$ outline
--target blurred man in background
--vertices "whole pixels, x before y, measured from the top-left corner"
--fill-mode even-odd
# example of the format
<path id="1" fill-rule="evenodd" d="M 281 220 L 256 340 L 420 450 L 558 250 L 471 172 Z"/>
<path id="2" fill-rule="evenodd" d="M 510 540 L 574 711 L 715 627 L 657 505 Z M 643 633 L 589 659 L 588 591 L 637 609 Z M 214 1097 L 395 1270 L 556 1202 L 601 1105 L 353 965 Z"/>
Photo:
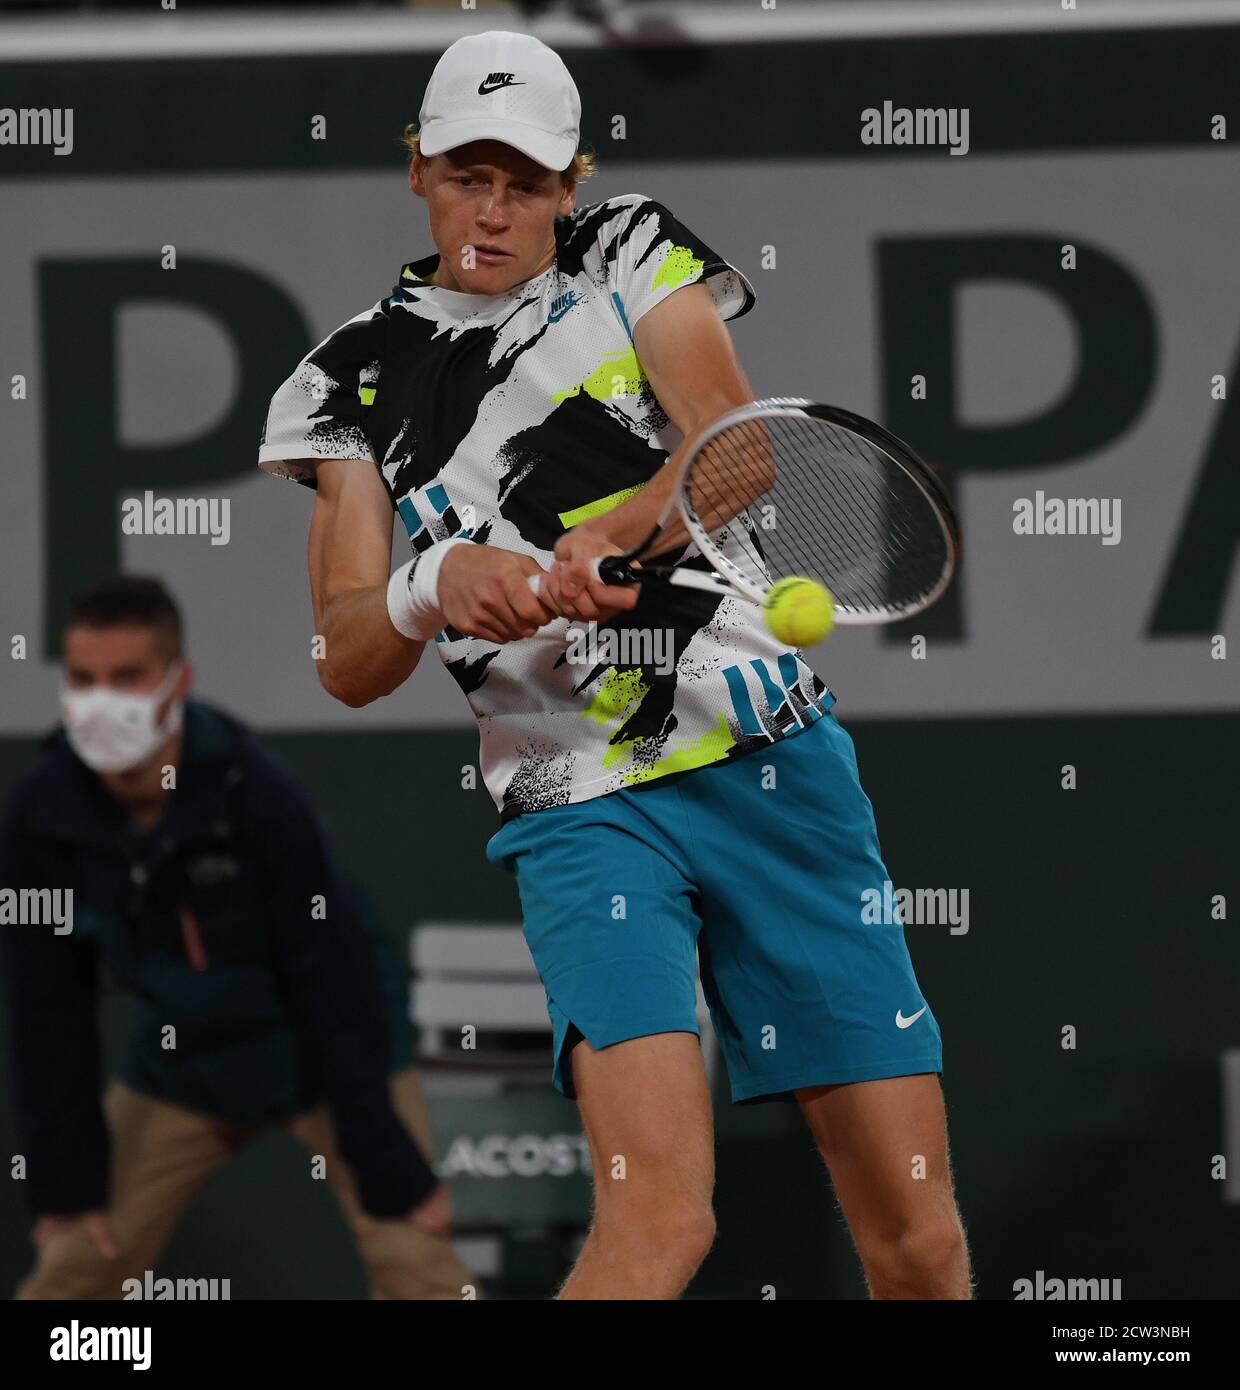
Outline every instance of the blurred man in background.
<path id="1" fill-rule="evenodd" d="M 0 938 L 16 1120 L 32 1208 L 37 1263 L 17 1293 L 22 1298 L 118 1298 L 124 1281 L 151 1271 L 185 1208 L 212 1174 L 265 1127 L 281 1123 L 323 1160 L 323 1171 L 303 1169 L 308 1180 L 326 1175 L 350 1223 L 376 1299 L 458 1299 L 475 1282 L 451 1249 L 449 1195 L 430 1167 L 431 1137 L 405 1012 L 404 973 L 365 896 L 343 876 L 305 792 L 239 723 L 210 706 L 192 699 L 178 607 L 155 579 L 118 576 L 77 598 L 65 632 L 64 724 L 14 790 L 0 829 L 0 887 L 73 892 L 61 924 L 4 918 Z M 135 996 L 138 1012 L 125 1067 L 103 1095 L 98 1020 L 101 966 L 114 986 Z"/>

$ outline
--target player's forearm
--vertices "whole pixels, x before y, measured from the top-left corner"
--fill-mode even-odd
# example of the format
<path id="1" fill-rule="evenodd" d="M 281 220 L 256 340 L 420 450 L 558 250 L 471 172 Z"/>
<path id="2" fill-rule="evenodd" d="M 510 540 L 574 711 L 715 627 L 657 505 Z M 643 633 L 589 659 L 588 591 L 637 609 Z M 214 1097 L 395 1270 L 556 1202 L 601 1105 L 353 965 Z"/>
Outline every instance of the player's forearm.
<path id="1" fill-rule="evenodd" d="M 775 480 L 775 462 L 766 429 L 756 423 L 727 454 L 716 454 L 707 449 L 694 464 L 693 501 L 705 530 L 712 532 L 725 525 L 770 488 Z M 644 543 L 658 523 L 662 511 L 680 484 L 680 474 L 687 454 L 702 430 L 739 403 L 729 396 L 714 402 L 684 427 L 682 442 L 640 492 L 594 522 L 591 529 L 623 550 L 631 550 Z M 681 518 L 680 509 L 675 507 L 667 518 L 656 549 L 648 551 L 650 557 L 677 550 L 691 540 Z"/>
<path id="2" fill-rule="evenodd" d="M 638 493 L 599 519 L 592 529 L 626 552 L 639 546 L 654 529 L 667 501 L 676 489 L 680 468 L 688 441 L 677 448 Z M 690 538 L 681 521 L 679 511 L 675 509 L 664 527 L 661 549 L 674 550 L 686 544 Z"/>
<path id="3" fill-rule="evenodd" d="M 325 604 L 321 625 L 322 651 L 318 667 L 321 682 L 330 695 L 351 707 L 361 707 L 394 691 L 405 681 L 419 662 L 425 643 L 414 641 L 397 632 L 388 613 L 386 584 L 342 591 Z"/>

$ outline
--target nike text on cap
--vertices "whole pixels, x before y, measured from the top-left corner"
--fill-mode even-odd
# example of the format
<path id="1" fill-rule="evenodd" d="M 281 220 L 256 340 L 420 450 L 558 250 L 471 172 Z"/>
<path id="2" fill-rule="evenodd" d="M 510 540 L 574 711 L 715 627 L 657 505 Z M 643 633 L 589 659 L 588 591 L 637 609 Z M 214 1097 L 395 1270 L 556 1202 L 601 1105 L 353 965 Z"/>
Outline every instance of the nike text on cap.
<path id="1" fill-rule="evenodd" d="M 581 105 L 578 90 L 562 59 L 541 41 L 529 35 L 506 31 L 490 31 L 458 40 L 441 55 L 426 89 L 419 117 L 420 152 L 430 156 L 476 140 L 493 139 L 511 145 L 549 169 L 563 171 L 571 162 L 578 146 Z"/>

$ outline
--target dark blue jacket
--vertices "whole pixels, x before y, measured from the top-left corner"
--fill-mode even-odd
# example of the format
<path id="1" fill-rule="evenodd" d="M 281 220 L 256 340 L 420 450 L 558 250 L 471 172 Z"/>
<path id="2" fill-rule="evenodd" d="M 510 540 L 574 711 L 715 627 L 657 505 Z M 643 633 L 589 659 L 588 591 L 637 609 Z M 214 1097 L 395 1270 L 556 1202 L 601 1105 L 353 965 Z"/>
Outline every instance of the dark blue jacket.
<path id="1" fill-rule="evenodd" d="M 342 874 L 304 790 L 243 726 L 210 706 L 191 700 L 186 707 L 184 752 L 164 816 L 152 831 L 143 833 L 59 734 L 14 787 L 0 830 L 0 888 L 72 888 L 73 930 L 58 936 L 50 925 L 0 925 L 11 1072 L 21 1150 L 27 1157 L 30 1198 L 36 1213 L 72 1214 L 106 1205 L 109 1143 L 100 1104 L 103 1074 L 97 1012 L 101 966 L 114 986 L 136 997 L 139 1015 L 122 1077 L 137 1090 L 250 1127 L 279 1121 L 326 1101 L 364 1206 L 373 1216 L 400 1216 L 425 1198 L 437 1180 L 389 1102 L 387 1074 L 411 1059 L 403 969 L 362 893 Z"/>

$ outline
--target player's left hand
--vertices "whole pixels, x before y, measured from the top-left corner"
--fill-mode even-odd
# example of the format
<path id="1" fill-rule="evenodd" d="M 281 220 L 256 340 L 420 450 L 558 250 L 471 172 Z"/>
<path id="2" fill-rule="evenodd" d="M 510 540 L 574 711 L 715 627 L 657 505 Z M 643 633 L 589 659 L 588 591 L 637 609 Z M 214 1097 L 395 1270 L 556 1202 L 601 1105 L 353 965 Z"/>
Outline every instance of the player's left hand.
<path id="1" fill-rule="evenodd" d="M 597 529 L 589 522 L 583 522 L 560 537 L 555 546 L 555 562 L 543 578 L 539 596 L 542 602 L 563 616 L 588 621 L 605 622 L 619 613 L 634 608 L 640 596 L 640 585 L 608 585 L 594 578 L 591 564 L 595 559 L 623 553 L 623 549 L 609 540 L 601 528 Z"/>

